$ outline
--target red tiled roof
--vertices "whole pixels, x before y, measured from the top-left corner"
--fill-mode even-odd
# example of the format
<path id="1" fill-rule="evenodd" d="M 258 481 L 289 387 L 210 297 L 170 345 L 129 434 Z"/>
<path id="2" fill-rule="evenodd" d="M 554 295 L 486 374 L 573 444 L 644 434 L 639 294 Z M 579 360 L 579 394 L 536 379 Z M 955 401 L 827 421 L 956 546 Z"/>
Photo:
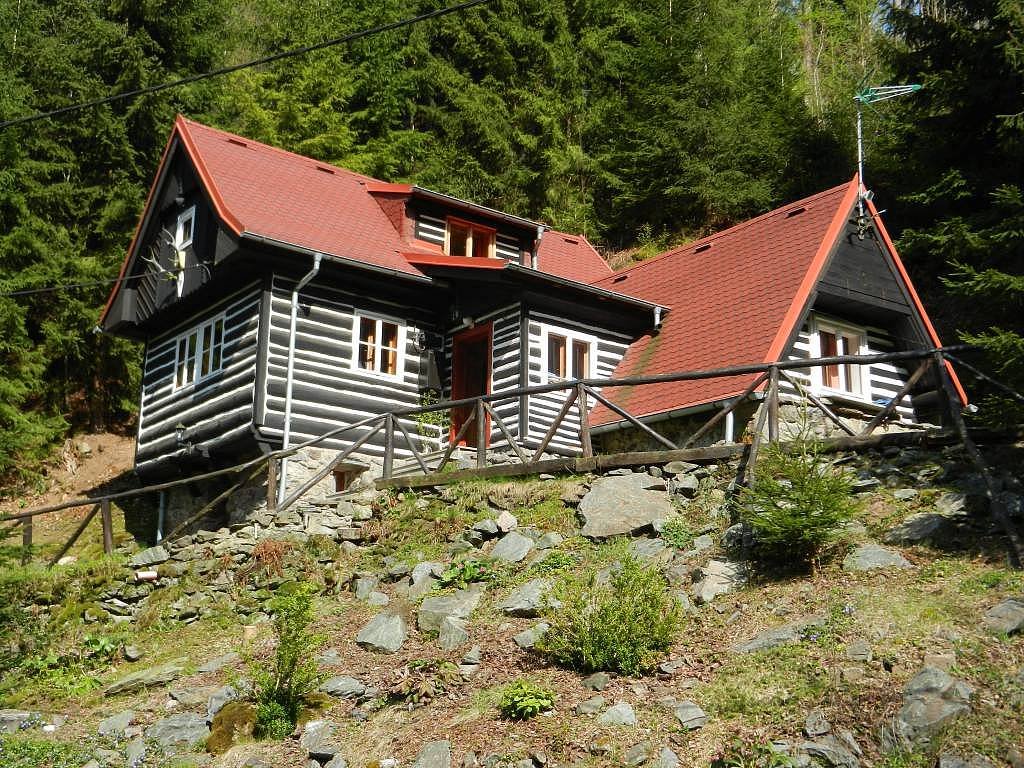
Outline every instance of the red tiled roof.
<path id="1" fill-rule="evenodd" d="M 560 277 L 588 283 L 595 283 L 602 278 L 612 274 L 612 270 L 584 236 L 568 234 L 549 229 L 543 235 L 538 253 L 538 269 Z"/>
<path id="2" fill-rule="evenodd" d="M 660 374 L 766 362 L 776 359 L 803 310 L 804 303 L 856 198 L 857 186 L 855 180 L 744 222 L 724 231 L 673 250 L 599 280 L 594 284 L 672 307 L 657 335 L 643 337 L 632 345 L 616 370 L 615 377 Z M 741 393 L 756 377 L 749 375 L 727 379 L 675 382 L 608 390 L 614 402 L 636 416 L 646 416 L 724 399 Z M 592 418 L 595 425 L 620 420 L 617 415 L 599 405 Z"/>
<path id="3" fill-rule="evenodd" d="M 376 180 L 362 175 L 196 123 L 179 116 L 174 125 L 221 217 L 237 234 L 245 232 L 403 273 L 420 274 L 400 253 L 407 248 L 391 222 L 367 190 L 367 184 L 377 184 Z"/>

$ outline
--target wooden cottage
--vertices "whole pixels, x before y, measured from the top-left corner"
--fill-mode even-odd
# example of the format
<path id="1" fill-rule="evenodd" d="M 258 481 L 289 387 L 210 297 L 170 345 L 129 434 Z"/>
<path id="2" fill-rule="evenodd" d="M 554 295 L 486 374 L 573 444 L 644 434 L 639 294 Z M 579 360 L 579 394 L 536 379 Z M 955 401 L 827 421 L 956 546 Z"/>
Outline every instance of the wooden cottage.
<path id="1" fill-rule="evenodd" d="M 939 341 L 874 209 L 858 217 L 856 180 L 614 274 L 585 238 L 420 187 L 382 182 L 178 117 L 120 275 L 101 318 L 101 329 L 146 344 L 135 467 L 147 479 L 192 473 L 297 443 L 401 406 L 501 392 L 559 380 L 655 373 L 837 353 L 930 347 Z M 615 390 L 612 398 L 636 415 L 651 420 L 676 418 L 722 405 L 744 390 L 748 380 L 740 378 Z M 839 367 L 803 373 L 808 387 L 869 412 L 899 389 L 908 372 L 899 366 Z M 562 406 L 564 392 L 503 399 L 493 405 L 515 441 L 535 447 Z M 449 423 L 410 422 L 403 425 L 429 448 L 446 447 L 466 415 L 457 411 Z M 610 442 L 630 431 L 614 412 L 598 407 L 591 416 Z M 552 450 L 577 451 L 576 413 L 555 436 Z M 354 429 L 325 443 L 328 449 L 344 449 L 360 436 Z M 382 455 L 380 436 L 359 448 L 365 458 Z M 900 417 L 915 420 L 917 405 L 909 396 L 900 406 Z M 506 438 L 491 423 L 484 438 L 497 446 Z"/>

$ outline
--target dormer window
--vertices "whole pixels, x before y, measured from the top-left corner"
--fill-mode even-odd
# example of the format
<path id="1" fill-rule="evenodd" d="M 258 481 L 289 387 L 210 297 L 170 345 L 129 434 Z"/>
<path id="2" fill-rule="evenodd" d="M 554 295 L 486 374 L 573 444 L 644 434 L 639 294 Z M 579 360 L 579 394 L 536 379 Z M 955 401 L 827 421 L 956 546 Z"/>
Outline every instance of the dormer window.
<path id="1" fill-rule="evenodd" d="M 449 218 L 447 222 L 445 242 L 445 254 L 452 256 L 486 258 L 493 258 L 495 254 L 495 230 L 490 228 L 456 219 Z"/>

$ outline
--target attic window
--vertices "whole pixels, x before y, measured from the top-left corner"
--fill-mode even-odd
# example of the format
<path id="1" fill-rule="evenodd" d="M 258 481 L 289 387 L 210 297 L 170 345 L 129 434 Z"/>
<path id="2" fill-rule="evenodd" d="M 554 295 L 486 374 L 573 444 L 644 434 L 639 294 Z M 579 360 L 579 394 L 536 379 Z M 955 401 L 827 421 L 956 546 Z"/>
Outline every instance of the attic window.
<path id="1" fill-rule="evenodd" d="M 806 207 L 801 206 L 790 210 L 786 212 L 786 218 L 790 218 L 798 215 L 806 211 Z"/>
<path id="2" fill-rule="evenodd" d="M 447 221 L 445 239 L 445 253 L 450 256 L 482 258 L 493 258 L 495 254 L 495 230 L 450 217 Z"/>
<path id="3" fill-rule="evenodd" d="M 572 245 L 578 245 L 579 243 L 580 242 L 576 239 L 567 238 L 563 238 L 564 242 L 565 242 Z"/>
<path id="4" fill-rule="evenodd" d="M 700 253 L 708 250 L 712 247 L 712 243 L 705 243 L 695 248 L 694 253 Z"/>
<path id="5" fill-rule="evenodd" d="M 244 147 L 248 147 L 248 143 L 240 139 L 234 138 L 229 138 L 227 141 L 238 146 Z"/>
<path id="6" fill-rule="evenodd" d="M 333 175 L 337 172 L 335 168 L 321 165 L 317 164 L 319 165 L 315 165 L 316 170 L 327 173 Z"/>

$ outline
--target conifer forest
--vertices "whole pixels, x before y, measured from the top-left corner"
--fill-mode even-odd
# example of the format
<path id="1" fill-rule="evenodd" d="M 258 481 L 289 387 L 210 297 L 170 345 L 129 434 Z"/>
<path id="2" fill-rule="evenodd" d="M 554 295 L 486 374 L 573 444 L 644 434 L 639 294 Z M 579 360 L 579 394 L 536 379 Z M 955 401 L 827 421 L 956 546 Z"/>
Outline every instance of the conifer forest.
<path id="1" fill-rule="evenodd" d="M 390 181 L 407 181 L 585 235 L 619 266 L 848 180 L 856 172 L 856 94 L 868 85 L 921 84 L 919 92 L 864 108 L 865 180 L 945 342 L 969 341 L 985 349 L 971 358 L 1012 387 L 1024 386 L 1024 3 L 1017 0 L 497 0 L 457 13 L 224 75 L 0 129 L 0 477 L 25 476 L 71 431 L 130 424 L 137 402 L 140 351 L 137 346 L 93 331 L 134 230 L 176 114 Z M 0 0 L 0 122 L 188 77 L 443 8 L 442 0 Z M 975 388 L 980 418 L 996 424 L 1020 420 L 994 393 Z"/>

